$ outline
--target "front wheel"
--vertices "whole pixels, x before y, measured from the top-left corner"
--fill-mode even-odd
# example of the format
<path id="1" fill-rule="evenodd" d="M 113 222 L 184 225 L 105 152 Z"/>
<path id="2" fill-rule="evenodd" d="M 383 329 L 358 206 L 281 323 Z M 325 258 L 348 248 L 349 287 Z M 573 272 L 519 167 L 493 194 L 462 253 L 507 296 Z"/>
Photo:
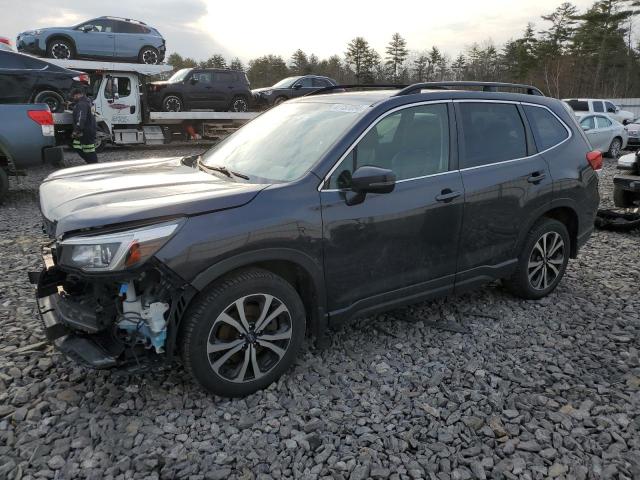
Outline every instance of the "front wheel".
<path id="1" fill-rule="evenodd" d="M 60 39 L 55 39 L 50 41 L 47 47 L 47 57 L 57 59 L 64 60 L 68 60 L 73 59 L 74 55 L 74 49 L 72 44 L 68 40 Z"/>
<path id="2" fill-rule="evenodd" d="M 162 110 L 166 112 L 179 112 L 184 110 L 184 106 L 183 102 L 181 98 L 175 95 L 169 95 L 164 98 L 162 105 Z"/>
<path id="3" fill-rule="evenodd" d="M 49 108 L 52 113 L 59 113 L 64 112 L 65 103 L 63 97 L 55 91 L 42 91 L 35 95 L 33 103 L 43 103 L 47 104 Z"/>
<path id="4" fill-rule="evenodd" d="M 303 342 L 305 331 L 305 311 L 301 300 L 295 289 L 284 279 L 266 270 L 249 269 L 230 276 L 214 284 L 194 305 L 186 316 L 181 338 L 183 361 L 188 372 L 209 392 L 226 397 L 242 397 L 263 389 L 278 379 L 293 363 Z"/>
<path id="5" fill-rule="evenodd" d="M 614 138 L 611 143 L 611 144 L 607 153 L 607 156 L 611 158 L 616 159 L 619 157 L 621 149 L 622 149 L 622 141 L 618 138 Z"/>
<path id="6" fill-rule="evenodd" d="M 241 96 L 237 96 L 232 99 L 232 101 L 229 110 L 233 112 L 247 112 L 249 108 L 248 102 L 245 97 Z"/>
<path id="7" fill-rule="evenodd" d="M 160 56 L 158 50 L 152 47 L 143 47 L 139 53 L 138 60 L 139 63 L 144 64 L 154 65 L 160 63 Z"/>
<path id="8" fill-rule="evenodd" d="M 283 103 L 287 100 L 287 98 L 283 96 L 278 96 L 274 101 L 273 105 L 276 106 L 277 106 Z"/>
<path id="9" fill-rule="evenodd" d="M 567 229 L 564 224 L 554 219 L 544 218 L 537 222 L 530 231 L 525 239 L 523 247 L 519 257 L 517 269 L 511 277 L 503 280 L 504 285 L 514 294 L 524 299 L 539 299 L 549 294 L 555 289 L 565 273 L 570 253 L 570 239 Z"/>

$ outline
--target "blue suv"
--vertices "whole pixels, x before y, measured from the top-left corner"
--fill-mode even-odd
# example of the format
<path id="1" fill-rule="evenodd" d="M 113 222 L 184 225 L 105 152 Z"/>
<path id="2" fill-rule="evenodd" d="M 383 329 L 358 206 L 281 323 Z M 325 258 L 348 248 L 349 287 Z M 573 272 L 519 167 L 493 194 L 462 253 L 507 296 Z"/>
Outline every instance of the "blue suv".
<path id="1" fill-rule="evenodd" d="M 158 31 L 142 22 L 121 18 L 104 16 L 81 23 L 72 27 L 61 27 L 45 28 L 23 32 L 18 35 L 16 43 L 18 51 L 58 59 L 89 58 L 122 61 L 131 61 L 147 64 L 160 64 L 164 59 L 166 48 L 164 39 Z"/>

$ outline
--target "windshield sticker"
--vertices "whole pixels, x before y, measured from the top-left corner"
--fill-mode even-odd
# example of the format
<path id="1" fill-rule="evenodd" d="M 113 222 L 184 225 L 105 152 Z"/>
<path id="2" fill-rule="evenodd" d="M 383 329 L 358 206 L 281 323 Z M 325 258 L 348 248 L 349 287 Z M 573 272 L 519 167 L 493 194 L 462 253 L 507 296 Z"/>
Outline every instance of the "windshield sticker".
<path id="1" fill-rule="evenodd" d="M 368 107 L 365 105 L 359 105 L 339 104 L 332 104 L 331 109 L 332 111 L 336 111 L 350 113 L 358 113 L 363 111 Z"/>

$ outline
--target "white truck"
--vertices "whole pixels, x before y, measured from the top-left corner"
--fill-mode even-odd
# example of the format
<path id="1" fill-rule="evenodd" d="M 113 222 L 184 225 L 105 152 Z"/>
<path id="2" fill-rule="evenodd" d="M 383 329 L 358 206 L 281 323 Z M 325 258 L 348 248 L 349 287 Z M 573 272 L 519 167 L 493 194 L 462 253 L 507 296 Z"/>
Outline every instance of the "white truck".
<path id="1" fill-rule="evenodd" d="M 572 98 L 574 99 L 563 99 L 563 101 L 569 105 L 576 114 L 580 116 L 589 113 L 604 113 L 617 121 L 625 125 L 633 120 L 635 117 L 633 113 L 629 111 L 623 110 L 612 102 L 604 99 Z"/>
<path id="2" fill-rule="evenodd" d="M 192 139 L 216 139 L 229 134 L 259 114 L 258 112 L 226 112 L 204 111 L 176 112 L 151 112 L 146 101 L 146 81 L 149 76 L 170 72 L 174 68 L 168 65 L 154 65 L 78 60 L 65 60 L 47 59 L 52 63 L 67 68 L 84 71 L 89 74 L 91 81 L 88 94 L 93 98 L 98 129 L 96 143 L 99 148 L 106 143 L 122 145 L 141 144 L 153 145 L 166 143 L 176 136 Z M 59 143 L 68 143 L 72 129 L 72 112 L 54 114 L 56 137 Z"/>

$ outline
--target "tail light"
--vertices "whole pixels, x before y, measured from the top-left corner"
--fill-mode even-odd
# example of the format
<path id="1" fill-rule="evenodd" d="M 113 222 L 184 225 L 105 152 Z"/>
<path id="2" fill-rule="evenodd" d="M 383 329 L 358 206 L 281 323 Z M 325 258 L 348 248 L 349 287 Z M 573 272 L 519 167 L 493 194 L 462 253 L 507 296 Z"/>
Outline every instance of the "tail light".
<path id="1" fill-rule="evenodd" d="M 602 152 L 596 150 L 594 151 L 588 152 L 586 156 L 587 160 L 592 168 L 596 172 L 601 170 L 603 165 L 603 157 Z"/>
<path id="2" fill-rule="evenodd" d="M 0 43 L 7 44 L 5 45 L 11 46 L 11 40 L 10 42 L 9 38 L 4 37 L 0 37 Z"/>
<path id="3" fill-rule="evenodd" d="M 35 122 L 41 126 L 43 136 L 55 136 L 54 125 L 54 121 L 52 113 L 48 110 L 30 110 L 27 112 L 29 117 Z"/>
<path id="4" fill-rule="evenodd" d="M 83 83 L 90 84 L 90 78 L 88 74 L 81 74 L 81 75 L 74 77 L 73 78 L 74 81 Z"/>

